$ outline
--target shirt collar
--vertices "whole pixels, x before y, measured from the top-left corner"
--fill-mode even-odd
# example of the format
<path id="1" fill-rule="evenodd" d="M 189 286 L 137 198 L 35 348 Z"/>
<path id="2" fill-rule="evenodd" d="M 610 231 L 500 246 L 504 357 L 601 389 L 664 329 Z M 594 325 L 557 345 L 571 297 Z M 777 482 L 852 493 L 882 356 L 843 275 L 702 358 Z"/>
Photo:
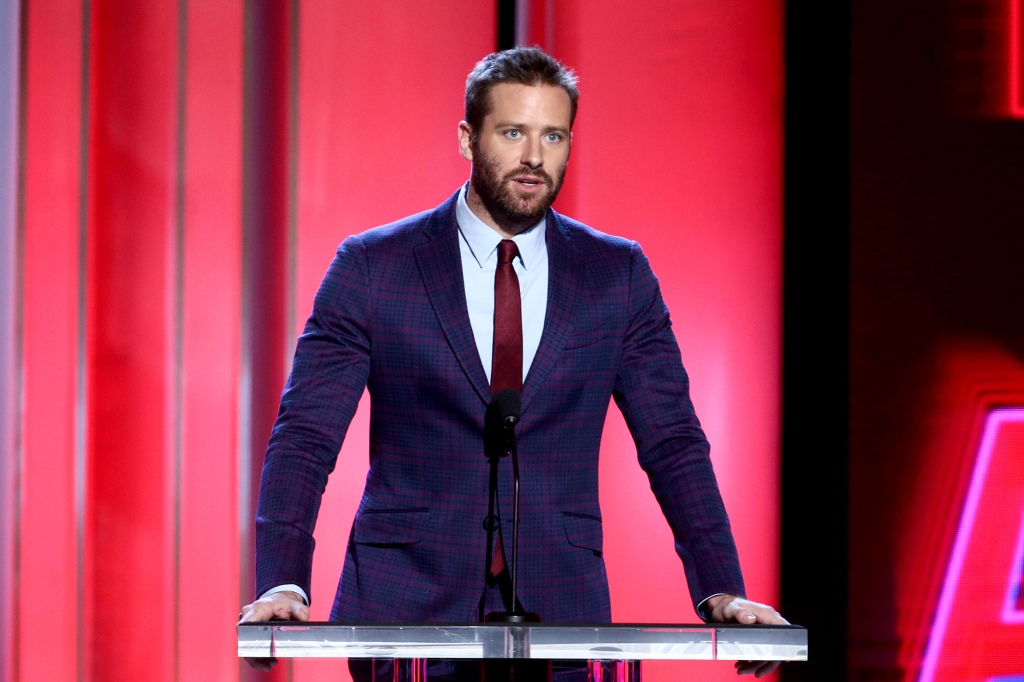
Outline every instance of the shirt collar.
<path id="1" fill-rule="evenodd" d="M 486 262 L 496 255 L 497 247 L 502 238 L 496 231 L 478 218 L 469 207 L 467 202 L 468 182 L 460 190 L 456 208 L 456 218 L 460 232 L 479 267 L 483 268 Z M 546 215 L 537 223 L 513 238 L 518 248 L 520 264 L 527 270 L 539 260 L 540 254 L 545 247 Z"/>

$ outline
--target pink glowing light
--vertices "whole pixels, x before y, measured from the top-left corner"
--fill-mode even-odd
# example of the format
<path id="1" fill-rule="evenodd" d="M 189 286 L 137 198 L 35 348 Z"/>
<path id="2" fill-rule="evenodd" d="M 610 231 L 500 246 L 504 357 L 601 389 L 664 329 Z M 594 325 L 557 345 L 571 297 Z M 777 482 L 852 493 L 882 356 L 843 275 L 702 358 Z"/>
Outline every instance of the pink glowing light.
<path id="1" fill-rule="evenodd" d="M 1017 118 L 1024 118 L 1024 104 L 1021 89 L 1022 70 L 1021 66 L 1023 57 L 1021 41 L 1022 19 L 1022 0 L 1010 0 L 1009 15 L 1009 46 L 1010 50 L 1009 59 L 1009 105 L 1010 115 Z"/>
<path id="2" fill-rule="evenodd" d="M 987 475 L 998 433 L 1005 423 L 1024 422 L 1024 408 L 994 409 L 987 418 L 963 510 L 929 638 L 918 682 L 933 682 L 959 583 Z M 1018 545 L 1016 566 L 1020 566 L 1021 549 Z M 1014 602 L 1010 615 L 1015 619 L 1018 612 Z M 1005 622 L 1008 611 L 1004 609 L 1003 617 Z M 1017 581 L 1011 578 L 1011 585 Z"/>
<path id="3" fill-rule="evenodd" d="M 1022 515 L 1021 525 L 1018 535 L 1011 572 L 1007 582 L 1008 586 L 1006 597 L 1002 613 L 1002 622 L 1009 624 L 1024 624 L 1024 611 L 1020 607 L 1022 603 L 1022 596 L 1021 592 L 1024 587 L 1024 552 L 1024 515 Z"/>

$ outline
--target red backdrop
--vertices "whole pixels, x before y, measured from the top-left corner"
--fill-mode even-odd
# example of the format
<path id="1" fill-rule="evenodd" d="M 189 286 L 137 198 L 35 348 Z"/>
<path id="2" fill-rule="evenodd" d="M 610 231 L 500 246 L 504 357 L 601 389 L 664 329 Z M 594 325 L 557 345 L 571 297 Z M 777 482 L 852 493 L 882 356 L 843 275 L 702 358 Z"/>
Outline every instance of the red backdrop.
<path id="1" fill-rule="evenodd" d="M 269 428 L 259 396 L 279 392 L 286 369 L 279 360 L 308 313 L 313 293 L 336 247 L 346 235 L 438 204 L 469 176 L 455 141 L 465 76 L 479 58 L 495 48 L 495 6 L 462 0 L 291 4 L 273 42 L 246 33 L 242 1 L 212 3 L 44 0 L 25 5 L 23 142 L 21 395 L 15 607 L 15 679 L 238 679 L 232 618 L 248 597 L 251 455 Z M 781 246 L 781 2 L 681 2 L 538 1 L 523 39 L 541 44 L 578 71 L 583 92 L 566 189 L 558 208 L 598 228 L 640 240 L 662 282 L 737 538 L 751 597 L 777 603 L 777 525 Z M 681 569 L 621 418 L 613 407 L 602 452 L 601 485 L 614 616 L 617 621 L 694 621 Z M 317 531 L 313 618 L 325 618 L 366 467 L 366 412 L 361 407 L 330 482 Z M 255 293 L 267 258 L 279 272 L 287 322 L 254 326 Z M 292 665 L 292 680 L 345 679 L 342 662 L 306 661 Z M 270 116 L 272 172 L 260 178 L 252 131 Z M 688 669 L 703 679 L 733 679 L 731 665 L 699 664 Z M 648 679 L 677 679 L 682 669 L 666 663 L 644 669 Z M 275 67 L 281 87 L 242 87 Z M 262 204 L 251 196 L 254 186 L 278 192 Z M 268 205 L 274 216 L 243 214 Z"/>

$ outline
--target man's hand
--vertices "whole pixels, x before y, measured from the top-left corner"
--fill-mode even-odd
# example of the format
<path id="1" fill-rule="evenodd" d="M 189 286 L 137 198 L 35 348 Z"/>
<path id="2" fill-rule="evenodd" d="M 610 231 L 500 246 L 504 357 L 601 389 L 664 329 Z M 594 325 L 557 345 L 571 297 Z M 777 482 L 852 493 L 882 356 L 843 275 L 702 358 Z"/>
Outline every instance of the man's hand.
<path id="1" fill-rule="evenodd" d="M 258 621 L 281 620 L 309 621 L 309 608 L 304 602 L 301 596 L 291 591 L 282 591 L 257 600 L 243 607 L 239 615 L 238 623 Z M 248 658 L 244 659 L 253 667 L 260 670 L 269 671 L 277 662 L 276 658 Z"/>
<path id="2" fill-rule="evenodd" d="M 707 600 L 710 621 L 723 623 L 734 622 L 750 625 L 756 624 L 783 625 L 790 623 L 770 606 L 752 601 L 733 595 L 718 595 Z M 772 672 L 780 665 L 781 661 L 737 661 L 735 665 L 738 675 L 753 674 L 758 678 L 765 676 Z"/>
<path id="3" fill-rule="evenodd" d="M 790 624 L 771 606 L 751 601 L 734 595 L 717 595 L 708 599 L 706 605 L 709 611 L 709 621 L 722 623 L 735 622 L 743 624 Z"/>

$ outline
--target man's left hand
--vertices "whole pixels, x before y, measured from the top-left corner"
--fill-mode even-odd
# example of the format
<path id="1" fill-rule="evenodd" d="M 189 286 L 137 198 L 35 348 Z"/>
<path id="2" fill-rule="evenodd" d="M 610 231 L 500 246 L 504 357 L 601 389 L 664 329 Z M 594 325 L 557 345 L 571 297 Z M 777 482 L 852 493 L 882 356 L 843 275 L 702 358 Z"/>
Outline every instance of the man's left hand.
<path id="1" fill-rule="evenodd" d="M 790 623 L 784 618 L 771 606 L 751 601 L 735 595 L 718 595 L 709 599 L 707 603 L 710 621 L 723 623 L 734 622 L 750 625 L 756 624 L 785 625 Z M 779 667 L 781 661 L 737 661 L 735 665 L 738 675 L 753 674 L 759 678 L 769 674 Z"/>

